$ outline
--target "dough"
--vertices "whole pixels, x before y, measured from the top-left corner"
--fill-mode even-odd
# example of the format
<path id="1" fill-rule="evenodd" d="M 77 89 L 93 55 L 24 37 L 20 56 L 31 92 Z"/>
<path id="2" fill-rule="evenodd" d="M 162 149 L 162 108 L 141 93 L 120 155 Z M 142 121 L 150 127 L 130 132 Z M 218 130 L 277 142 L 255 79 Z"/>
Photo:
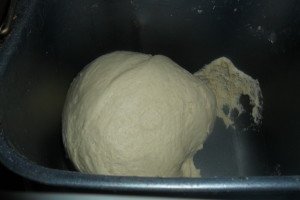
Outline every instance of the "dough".
<path id="1" fill-rule="evenodd" d="M 192 75 L 167 57 L 160 55 L 155 56 L 132 52 L 118 51 L 99 57 L 82 70 L 72 83 L 67 96 L 63 113 L 63 142 L 69 156 L 78 170 L 87 173 L 109 175 L 176 177 L 200 177 L 200 171 L 194 166 L 193 157 L 196 152 L 201 149 L 207 137 L 212 130 L 216 116 L 220 117 L 224 122 L 226 126 L 235 128 L 232 113 L 235 109 L 239 114 L 245 111 L 239 101 L 241 95 L 248 95 L 252 106 L 252 115 L 255 124 L 259 124 L 262 118 L 261 114 L 262 108 L 262 96 L 259 82 L 236 68 L 228 58 L 222 57 L 215 60 Z M 228 107 L 228 112 L 224 113 L 224 106 Z"/>
<path id="2" fill-rule="evenodd" d="M 216 115 L 216 103 L 215 96 L 202 80 L 189 73 L 167 57 L 160 55 L 155 56 L 132 52 L 118 51 L 99 57 L 83 69 L 72 83 L 67 96 L 63 113 L 63 141 L 68 154 L 77 169 L 82 172 L 96 174 L 111 175 L 177 177 L 195 177 L 200 176 L 200 171 L 194 167 L 193 155 L 202 147 L 205 140 L 212 129 Z"/>

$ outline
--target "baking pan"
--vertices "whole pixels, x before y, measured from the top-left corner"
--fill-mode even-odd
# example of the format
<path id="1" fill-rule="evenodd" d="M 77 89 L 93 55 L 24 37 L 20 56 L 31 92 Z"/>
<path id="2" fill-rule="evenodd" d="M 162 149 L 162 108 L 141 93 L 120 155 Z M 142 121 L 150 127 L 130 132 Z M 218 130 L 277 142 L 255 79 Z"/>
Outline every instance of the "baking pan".
<path id="1" fill-rule="evenodd" d="M 41 184 L 62 187 L 86 189 L 98 191 L 145 193 L 152 194 L 157 193 L 199 196 L 203 195 L 274 194 L 300 191 L 300 136 L 299 132 L 300 112 L 300 81 L 299 77 L 300 37 L 300 1 L 288 1 L 231 0 L 224 1 L 142 0 L 121 1 L 81 0 L 68 1 L 64 0 L 19 0 L 17 4 L 11 32 L 0 46 L 0 73 L 1 77 L 0 114 L 1 127 L 0 142 L 0 160 L 4 165 L 15 173 Z M 237 129 L 226 128 L 221 120 L 217 120 L 213 131 L 206 142 L 203 149 L 194 158 L 196 166 L 200 168 L 203 178 L 157 178 L 105 176 L 83 174 L 75 171 L 63 148 L 61 134 L 61 113 L 66 94 L 71 81 L 83 67 L 97 57 L 115 50 L 127 50 L 153 54 L 162 54 L 169 57 L 189 71 L 194 72 L 214 59 L 223 56 L 230 58 L 239 69 L 259 80 L 262 89 L 264 105 L 262 125 L 252 126 L 249 111 L 236 118 Z M 247 96 L 240 99 L 247 109 L 251 109 Z"/>

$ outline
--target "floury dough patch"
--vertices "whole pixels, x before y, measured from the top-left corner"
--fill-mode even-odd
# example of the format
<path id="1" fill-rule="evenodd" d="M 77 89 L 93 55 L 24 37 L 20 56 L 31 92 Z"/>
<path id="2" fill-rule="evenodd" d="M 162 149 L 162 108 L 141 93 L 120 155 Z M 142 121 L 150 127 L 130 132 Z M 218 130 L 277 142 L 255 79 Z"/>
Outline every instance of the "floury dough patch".
<path id="1" fill-rule="evenodd" d="M 235 108 L 241 113 L 243 109 L 238 100 L 241 94 L 249 95 L 253 107 L 252 115 L 257 124 L 261 119 L 261 94 L 258 82 L 235 68 L 233 64 L 227 58 L 219 58 L 193 75 L 165 56 L 157 55 L 153 56 L 134 52 L 119 51 L 101 56 L 85 67 L 73 81 L 67 95 L 63 113 L 63 140 L 65 148 L 70 158 L 78 170 L 85 173 L 109 175 L 167 177 L 200 177 L 200 170 L 195 168 L 193 157 L 196 152 L 202 148 L 207 136 L 211 133 L 216 116 L 221 117 L 227 126 L 235 124 L 230 116 L 223 113 L 223 106 L 228 105 L 230 112 Z"/>
<path id="2" fill-rule="evenodd" d="M 216 98 L 217 106 L 217 116 L 221 118 L 224 122 L 227 127 L 230 126 L 235 127 L 232 113 L 235 109 L 239 115 L 245 111 L 240 101 L 241 95 L 246 95 L 249 97 L 251 106 L 253 107 L 251 115 L 252 115 L 254 121 L 257 125 L 261 122 L 262 118 L 261 112 L 262 110 L 262 93 L 259 84 L 258 80 L 254 80 L 253 78 L 241 71 L 237 69 L 229 59 L 225 57 L 221 57 L 213 61 L 209 64 L 205 66 L 193 75 L 198 77 L 205 82 L 208 87 L 212 90 Z M 228 108 L 228 112 L 224 113 L 224 107 Z"/>

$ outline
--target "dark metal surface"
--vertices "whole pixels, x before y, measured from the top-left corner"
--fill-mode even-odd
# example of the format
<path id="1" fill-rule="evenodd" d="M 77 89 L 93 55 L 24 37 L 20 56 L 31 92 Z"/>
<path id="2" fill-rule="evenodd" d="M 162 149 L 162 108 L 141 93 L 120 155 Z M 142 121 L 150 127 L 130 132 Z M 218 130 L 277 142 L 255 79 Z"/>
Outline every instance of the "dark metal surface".
<path id="1" fill-rule="evenodd" d="M 285 1 L 234 0 L 220 1 L 160 1 L 135 0 L 121 1 L 77 0 L 71 1 L 47 0 L 43 1 L 21 0 L 17 7 L 17 18 L 12 31 L 0 49 L 0 65 L 1 85 L 0 106 L 1 138 L 0 160 L 13 171 L 25 177 L 42 183 L 51 185 L 117 191 L 141 191 L 174 193 L 221 194 L 263 192 L 299 192 L 300 157 L 300 137 L 298 123 L 300 119 L 300 91 L 299 68 L 300 44 L 300 2 L 291 0 Z M 203 150 L 196 155 L 194 159 L 206 179 L 171 179 L 93 176 L 73 172 L 72 166 L 65 155 L 61 139 L 61 112 L 65 96 L 70 83 L 76 74 L 88 63 L 101 55 L 116 50 L 129 50 L 168 56 L 191 72 L 196 71 L 205 64 L 220 56 L 228 56 L 241 70 L 258 79 L 261 85 L 264 98 L 263 124 L 259 127 L 250 127 L 251 121 L 247 113 L 237 118 L 238 126 L 236 130 L 225 128 L 223 122 L 217 121 L 215 128 L 205 144 Z"/>
<path id="2" fill-rule="evenodd" d="M 4 1 L 0 1 L 0 27 L 2 23 L 4 18 L 5 18 L 6 12 L 7 14 L 7 11 L 9 0 L 2 0 Z"/>
<path id="3" fill-rule="evenodd" d="M 260 195 L 279 195 L 300 192 L 300 176 L 265 177 L 233 178 L 156 178 L 109 176 L 93 175 L 54 169 L 43 167 L 35 164 L 23 157 L 16 152 L 8 144 L 3 133 L 0 133 L 0 152 L 6 152 L 6 154 L 0 153 L 0 160 L 11 170 L 22 176 L 40 183 L 55 186 L 60 186 L 73 188 L 86 189 L 93 191 L 103 191 L 127 193 L 154 194 L 176 194 L 182 196 L 196 196 L 201 197 L 198 195 L 219 196 L 249 195 L 253 196 Z"/>
<path id="4" fill-rule="evenodd" d="M 14 11 L 16 4 L 17 0 L 1 0 L 0 5 L 0 36 L 4 36 L 8 34 L 10 32 L 10 28 L 15 15 L 14 16 Z"/>

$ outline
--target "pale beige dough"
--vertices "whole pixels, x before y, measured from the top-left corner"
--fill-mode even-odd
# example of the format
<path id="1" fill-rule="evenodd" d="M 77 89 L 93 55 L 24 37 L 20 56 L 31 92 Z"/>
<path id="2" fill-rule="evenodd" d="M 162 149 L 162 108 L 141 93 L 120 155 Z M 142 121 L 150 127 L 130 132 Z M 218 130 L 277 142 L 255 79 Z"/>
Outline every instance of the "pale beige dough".
<path id="1" fill-rule="evenodd" d="M 205 140 L 212 129 L 217 112 L 215 96 L 202 80 L 186 71 L 167 57 L 159 55 L 155 56 L 132 52 L 118 51 L 99 57 L 91 63 L 74 79 L 67 96 L 63 113 L 63 141 L 68 154 L 77 169 L 82 172 L 95 174 L 114 175 L 166 177 L 200 177 L 200 171 L 194 167 L 193 157 L 196 152 L 201 149 Z"/>

